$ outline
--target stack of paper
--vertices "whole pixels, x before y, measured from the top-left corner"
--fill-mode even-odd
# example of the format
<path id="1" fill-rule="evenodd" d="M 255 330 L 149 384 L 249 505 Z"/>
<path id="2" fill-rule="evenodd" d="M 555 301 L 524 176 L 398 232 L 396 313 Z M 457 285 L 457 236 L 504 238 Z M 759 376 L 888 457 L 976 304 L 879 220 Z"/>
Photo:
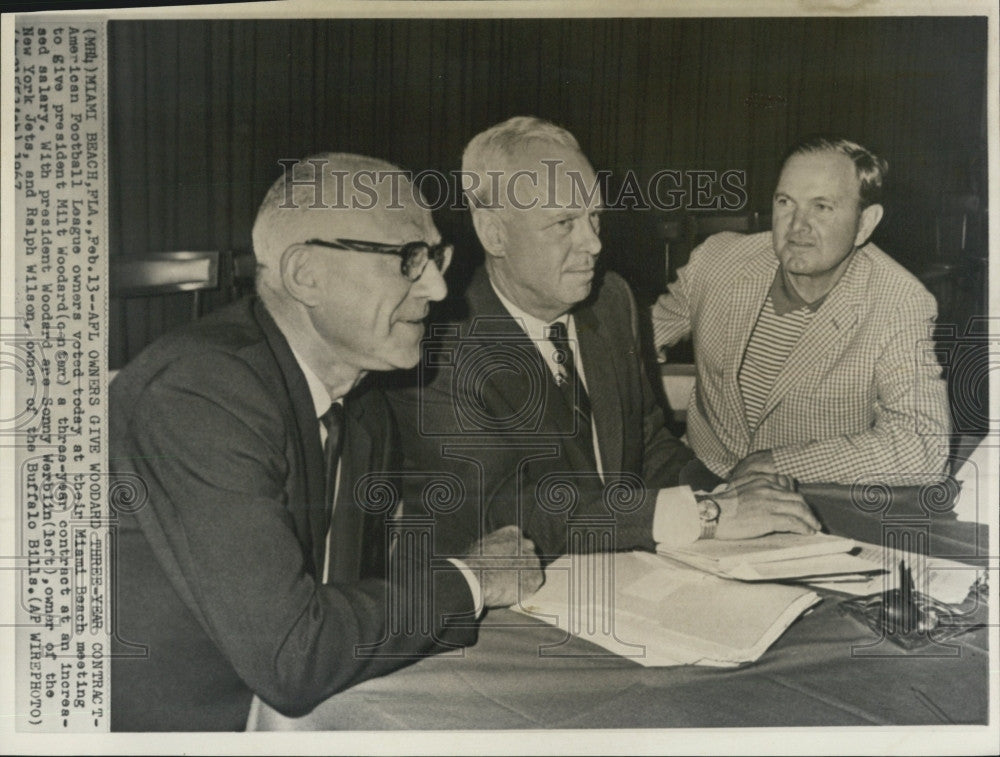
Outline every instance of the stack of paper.
<path id="1" fill-rule="evenodd" d="M 829 577 L 809 582 L 813 587 L 859 596 L 866 596 L 898 588 L 900 574 L 897 566 L 901 560 L 910 568 L 917 591 L 944 603 L 953 605 L 962 604 L 976 580 L 985 575 L 985 569 L 942 558 L 917 554 L 866 543 L 861 543 L 856 557 L 867 562 L 873 570 L 881 571 L 876 575 L 858 574 Z"/>
<path id="2" fill-rule="evenodd" d="M 857 549 L 857 543 L 850 539 L 822 534 L 804 535 L 785 533 L 777 533 L 762 537 L 742 540 L 703 540 L 682 548 L 660 549 L 661 554 L 714 575 L 746 581 L 770 581 L 799 579 L 808 577 L 863 573 L 882 569 L 881 564 L 875 565 L 851 553 Z"/>
<path id="3" fill-rule="evenodd" d="M 612 653 L 632 658 L 646 666 L 693 664 L 732 666 L 758 659 L 801 613 L 820 600 L 815 593 L 803 587 L 745 583 L 719 578 L 646 552 L 565 555 L 546 568 L 544 586 L 516 609 L 594 643 Z M 558 646 L 540 651 L 544 654 L 559 655 Z"/>

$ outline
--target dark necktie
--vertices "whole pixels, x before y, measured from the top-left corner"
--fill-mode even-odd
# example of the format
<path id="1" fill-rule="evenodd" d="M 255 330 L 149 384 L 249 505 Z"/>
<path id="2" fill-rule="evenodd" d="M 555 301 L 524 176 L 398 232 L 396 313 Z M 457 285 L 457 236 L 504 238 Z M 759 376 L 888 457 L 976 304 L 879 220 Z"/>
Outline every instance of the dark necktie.
<path id="1" fill-rule="evenodd" d="M 555 348 L 554 359 L 558 366 L 556 381 L 561 393 L 567 404 L 573 411 L 577 427 L 577 438 L 589 460 L 596 465 L 592 433 L 591 407 L 589 397 L 576 369 L 573 352 L 570 345 L 566 325 L 561 322 L 555 322 L 548 327 L 548 338 Z"/>
<path id="2" fill-rule="evenodd" d="M 357 580 L 361 555 L 361 530 L 362 516 L 349 496 L 337 507 L 337 475 L 344 438 L 344 409 L 342 403 L 333 403 L 320 419 L 327 431 L 327 438 L 324 445 L 327 519 L 329 534 L 325 559 L 328 570 L 328 583 Z"/>
<path id="3" fill-rule="evenodd" d="M 342 403 L 332 403 L 330 407 L 320 418 L 327 432 L 327 436 L 324 447 L 327 514 L 331 514 L 334 504 L 336 478 L 343 438 L 343 427 L 344 411 Z"/>

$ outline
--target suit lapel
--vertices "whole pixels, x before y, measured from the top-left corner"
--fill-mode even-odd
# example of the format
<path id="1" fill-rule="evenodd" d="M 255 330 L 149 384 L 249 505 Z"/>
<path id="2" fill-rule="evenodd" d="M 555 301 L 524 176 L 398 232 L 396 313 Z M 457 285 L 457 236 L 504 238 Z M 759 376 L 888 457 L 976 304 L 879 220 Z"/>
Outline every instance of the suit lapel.
<path id="1" fill-rule="evenodd" d="M 742 395 L 739 386 L 738 375 L 748 342 L 766 298 L 777 268 L 778 262 L 769 244 L 768 247 L 749 262 L 745 271 L 735 280 L 728 316 L 734 348 L 728 352 L 728 361 L 724 367 L 725 413 L 732 421 L 731 429 L 738 434 L 740 447 L 749 446 L 751 434 L 746 418 Z"/>
<path id="2" fill-rule="evenodd" d="M 580 353 L 578 357 L 582 362 L 590 399 L 592 418 L 597 434 L 602 461 L 602 468 L 606 471 L 622 470 L 623 452 L 623 415 L 621 398 L 627 394 L 627 379 L 620 372 L 625 369 L 608 356 L 616 354 L 615 346 L 590 305 L 585 305 L 574 313 Z"/>
<path id="3" fill-rule="evenodd" d="M 327 526 L 327 510 L 325 496 L 325 476 L 323 454 L 320 442 L 319 424 L 307 382 L 286 340 L 261 302 L 257 300 L 254 305 L 255 315 L 281 370 L 292 408 L 298 433 L 293 443 L 297 445 L 300 458 L 304 461 L 305 492 L 304 508 L 298 508 L 296 503 L 291 503 L 293 518 L 305 520 L 311 539 L 312 548 L 311 553 L 313 575 L 319 576 L 323 559 Z"/>
<path id="4" fill-rule="evenodd" d="M 856 253 L 843 278 L 820 307 L 813 319 L 792 351 L 775 380 L 761 414 L 761 422 L 779 404 L 781 400 L 807 376 L 821 375 L 836 359 L 857 325 L 859 303 L 856 293 L 862 289 L 855 283 L 863 280 L 869 276 L 869 261 Z"/>
<path id="5" fill-rule="evenodd" d="M 475 274 L 466 294 L 472 326 L 467 338 L 469 349 L 482 349 L 482 342 L 486 340 L 498 365 L 501 358 L 498 349 L 515 350 L 510 361 L 511 370 L 493 372 L 488 380 L 489 389 L 505 404 L 506 417 L 520 420 L 512 420 L 510 430 L 516 430 L 519 422 L 527 433 L 538 430 L 546 434 L 546 425 L 564 436 L 571 436 L 576 422 L 572 408 L 568 407 L 548 367 L 520 324 L 508 312 L 495 293 L 484 268 L 480 268 Z M 577 449 L 571 438 L 562 447 L 572 459 L 571 464 L 579 470 L 593 467 L 583 451 Z M 536 429 L 534 423 L 539 407 L 543 415 L 541 429 Z M 584 371 L 590 371 L 587 363 Z"/>
<path id="6" fill-rule="evenodd" d="M 470 306 L 471 326 L 466 342 L 458 348 L 480 351 L 485 345 L 491 352 L 487 367 L 504 366 L 508 370 L 491 370 L 487 381 L 490 389 L 505 405 L 505 417 L 511 418 L 511 427 L 503 430 L 514 430 L 523 422 L 526 431 L 532 430 L 533 409 L 541 405 L 546 415 L 551 416 L 562 430 L 572 428 L 573 419 L 571 410 L 565 407 L 554 381 L 536 346 L 526 334 L 521 324 L 510 315 L 494 292 L 484 269 L 478 269 L 466 295 Z"/>

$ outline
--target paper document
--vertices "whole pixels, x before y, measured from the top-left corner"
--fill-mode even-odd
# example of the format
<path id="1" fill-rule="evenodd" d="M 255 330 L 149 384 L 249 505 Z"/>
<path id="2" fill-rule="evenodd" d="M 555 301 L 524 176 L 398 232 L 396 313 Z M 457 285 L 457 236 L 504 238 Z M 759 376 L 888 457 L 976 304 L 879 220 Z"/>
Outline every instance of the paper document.
<path id="1" fill-rule="evenodd" d="M 647 552 L 627 552 L 562 556 L 546 569 L 544 586 L 514 609 L 545 621 L 616 654 L 631 658 L 645 666 L 692 664 L 732 666 L 758 659 L 795 619 L 820 599 L 815 593 L 804 587 L 744 583 L 715 577 Z M 541 654 L 559 654 L 556 647 Z"/>
<path id="2" fill-rule="evenodd" d="M 876 567 L 850 553 L 858 547 L 854 540 L 823 534 L 804 535 L 785 533 L 777 533 L 752 539 L 736 540 L 708 539 L 680 548 L 660 548 L 659 553 L 714 575 L 748 581 L 769 581 L 862 572 L 881 569 L 881 565 Z"/>
<path id="3" fill-rule="evenodd" d="M 899 588 L 899 561 L 903 559 L 911 570 L 916 590 L 946 604 L 961 604 L 978 578 L 986 574 L 984 569 L 951 560 L 886 548 L 879 545 L 859 543 L 860 550 L 857 556 L 881 572 L 876 575 L 839 576 L 834 581 L 827 578 L 808 582 L 813 587 L 859 596 L 865 596 Z"/>

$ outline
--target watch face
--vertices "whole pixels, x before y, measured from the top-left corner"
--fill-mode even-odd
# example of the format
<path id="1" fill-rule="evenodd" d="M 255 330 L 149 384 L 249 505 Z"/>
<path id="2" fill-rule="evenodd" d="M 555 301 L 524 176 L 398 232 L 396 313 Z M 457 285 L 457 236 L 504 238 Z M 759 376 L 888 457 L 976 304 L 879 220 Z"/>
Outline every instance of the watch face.
<path id="1" fill-rule="evenodd" d="M 714 499 L 707 498 L 700 501 L 700 519 L 704 522 L 710 523 L 718 520 L 721 512 L 720 507 Z"/>

